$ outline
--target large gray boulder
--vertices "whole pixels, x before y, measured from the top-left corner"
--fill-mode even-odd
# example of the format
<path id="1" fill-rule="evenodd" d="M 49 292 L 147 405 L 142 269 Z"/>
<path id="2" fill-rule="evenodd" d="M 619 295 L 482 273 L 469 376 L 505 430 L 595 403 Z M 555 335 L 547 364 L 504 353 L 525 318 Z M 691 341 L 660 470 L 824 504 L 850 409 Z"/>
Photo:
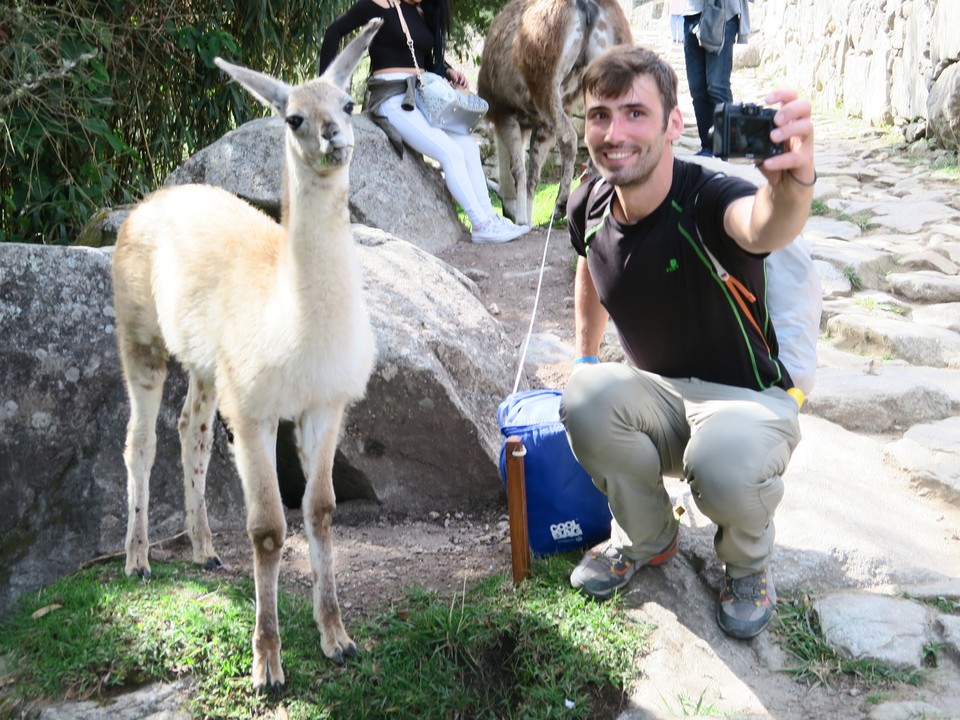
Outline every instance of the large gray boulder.
<path id="1" fill-rule="evenodd" d="M 121 455 L 129 410 L 115 346 L 110 250 L 0 244 L 0 508 L 0 618 L 8 612 L 17 597 L 72 571 L 91 557 L 122 549 L 126 525 L 126 473 Z M 349 411 L 335 469 L 335 485 L 341 505 L 357 497 L 379 503 L 383 511 L 396 513 L 493 500 L 501 493 L 496 464 L 499 447 L 496 406 L 510 391 L 513 348 L 499 323 L 488 314 L 469 279 L 415 246 L 380 231 L 355 226 L 365 273 L 365 287 L 380 351 L 365 399 Z M 151 485 L 151 537 L 171 537 L 183 528 L 183 500 L 177 423 L 186 387 L 184 372 L 174 367 L 170 373 L 157 426 L 158 445 Z M 219 426 L 208 476 L 208 505 L 213 531 L 244 528 L 243 499 L 224 428 Z"/>
<path id="2" fill-rule="evenodd" d="M 450 247 L 468 234 L 457 215 L 454 203 L 439 171 L 424 162 L 423 157 L 407 148 L 401 160 L 390 144 L 385 135 L 364 113 L 354 119 L 355 149 L 350 168 L 350 190 L 349 201 L 351 221 L 381 229 L 435 254 Z M 278 116 L 249 121 L 191 157 L 168 177 L 164 184 L 206 183 L 226 188 L 279 219 L 283 161 L 284 122 Z"/>
<path id="3" fill-rule="evenodd" d="M 0 508 L 0 617 L 16 597 L 77 569 L 80 563 L 103 552 L 122 549 L 126 527 L 126 474 L 122 457 L 128 408 L 115 345 L 111 281 L 111 252 L 84 248 L 9 244 L 0 244 Z M 177 367 L 171 369 L 157 426 L 159 440 L 150 493 L 151 535 L 156 540 L 181 531 L 183 498 L 177 423 L 186 388 L 185 376 Z M 234 472 L 223 428 L 217 427 L 207 495 L 213 530 L 242 527 L 244 521 L 242 492 Z"/>
<path id="4" fill-rule="evenodd" d="M 510 393 L 515 350 L 499 322 L 486 311 L 473 280 L 411 244 L 370 228 L 354 226 L 365 271 L 368 304 L 377 337 L 378 359 L 364 399 L 351 409 L 340 453 L 369 480 L 379 501 L 401 511 L 423 510 L 425 503 L 448 505 L 453 502 L 491 500 L 501 491 L 495 466 L 501 445 L 496 406 Z"/>

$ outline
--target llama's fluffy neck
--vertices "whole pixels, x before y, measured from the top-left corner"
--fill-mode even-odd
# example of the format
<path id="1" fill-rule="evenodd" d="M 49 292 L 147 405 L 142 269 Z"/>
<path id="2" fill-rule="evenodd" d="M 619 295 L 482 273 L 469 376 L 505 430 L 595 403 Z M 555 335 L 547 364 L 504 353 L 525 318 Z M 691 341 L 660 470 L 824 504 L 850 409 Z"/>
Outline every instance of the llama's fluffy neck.
<path id="1" fill-rule="evenodd" d="M 282 223 L 287 232 L 288 249 L 297 265 L 306 272 L 337 273 L 337 261 L 341 260 L 344 252 L 353 253 L 353 244 L 348 209 L 349 175 L 347 164 L 321 176 L 293 160 L 289 151 L 284 171 L 281 213 Z"/>
<path id="2" fill-rule="evenodd" d="M 315 334 L 319 326 L 330 326 L 330 307 L 352 308 L 361 301 L 353 296 L 359 293 L 359 264 L 350 227 L 348 203 L 349 173 L 346 165 L 320 176 L 294 159 L 288 149 L 284 175 L 282 203 L 282 222 L 286 231 L 287 241 L 279 259 L 280 285 L 277 289 L 287 298 L 282 304 L 290 314 L 285 320 L 297 326 L 309 326 Z"/>

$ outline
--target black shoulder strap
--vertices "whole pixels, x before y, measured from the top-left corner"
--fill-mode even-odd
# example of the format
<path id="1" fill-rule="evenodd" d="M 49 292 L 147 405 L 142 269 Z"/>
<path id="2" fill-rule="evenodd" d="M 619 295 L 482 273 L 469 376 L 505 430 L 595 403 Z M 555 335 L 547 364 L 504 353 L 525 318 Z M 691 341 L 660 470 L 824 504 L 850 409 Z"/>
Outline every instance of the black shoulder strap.
<path id="1" fill-rule="evenodd" d="M 726 270 L 704 241 L 697 222 L 697 205 L 701 190 L 715 178 L 724 177 L 724 173 L 715 173 L 700 183 L 695 194 L 693 206 L 693 220 L 697 238 L 701 248 L 712 264 L 718 277 L 727 289 L 741 311 L 742 317 L 746 319 L 757 333 L 771 355 L 771 351 L 765 335 L 748 307 L 748 303 L 752 304 L 756 302 L 756 297 L 735 277 Z"/>
<path id="2" fill-rule="evenodd" d="M 586 251 L 588 251 L 593 237 L 606 219 L 610 212 L 609 205 L 602 215 L 591 223 L 589 218 L 591 209 L 595 204 L 602 185 L 605 185 L 605 180 L 599 175 L 589 191 L 585 204 L 584 225 L 584 246 Z"/>

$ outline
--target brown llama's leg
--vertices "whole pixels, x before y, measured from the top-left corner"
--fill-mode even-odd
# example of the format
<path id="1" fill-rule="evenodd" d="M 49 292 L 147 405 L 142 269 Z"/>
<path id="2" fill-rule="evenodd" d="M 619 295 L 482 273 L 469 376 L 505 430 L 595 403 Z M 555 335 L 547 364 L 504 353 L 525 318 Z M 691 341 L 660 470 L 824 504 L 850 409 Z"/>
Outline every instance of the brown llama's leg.
<path id="1" fill-rule="evenodd" d="M 117 329 L 120 334 L 119 348 L 130 405 L 130 417 L 128 423 L 124 455 L 127 472 L 128 525 L 125 543 L 126 556 L 125 571 L 128 576 L 150 577 L 148 525 L 149 515 L 149 480 L 156 453 L 156 422 L 162 399 L 163 386 L 167 373 L 167 353 L 160 339 L 151 344 L 141 344 L 125 341 L 122 330 Z"/>
<path id="2" fill-rule="evenodd" d="M 530 224 L 529 213 L 523 191 L 526 186 L 526 164 L 523 132 L 517 118 L 508 115 L 500 121 L 496 128 L 499 168 L 500 192 L 504 216 L 519 224 Z"/>
<path id="3" fill-rule="evenodd" d="M 222 563 L 214 548 L 208 520 L 205 499 L 205 485 L 213 441 L 213 425 L 217 402 L 216 392 L 212 379 L 200 379 L 190 370 L 188 390 L 178 426 L 181 444 L 181 454 L 184 477 L 185 525 L 192 544 L 194 562 L 209 570 L 221 567 Z"/>
<path id="4" fill-rule="evenodd" d="M 301 459 L 307 480 L 303 509 L 305 531 L 309 542 L 313 579 L 314 618 L 321 634 L 321 647 L 324 655 L 340 666 L 346 657 L 354 657 L 357 652 L 356 646 L 347 633 L 342 623 L 337 594 L 331 528 L 336 502 L 333 486 L 332 472 L 336 448 L 346 403 L 345 399 L 336 406 L 321 413 L 307 413 L 298 421 L 298 435 Z"/>
<path id="5" fill-rule="evenodd" d="M 566 207 L 575 166 L 578 141 L 576 130 L 569 116 L 562 112 L 561 107 L 559 114 L 556 118 L 561 165 L 561 171 L 559 183 L 559 191 L 556 206 L 556 217 L 560 218 L 566 216 Z"/>
<path id="6" fill-rule="evenodd" d="M 527 182 L 525 189 L 526 197 L 525 201 L 531 207 L 546 158 L 553 146 L 555 136 L 551 128 L 544 125 L 534 127 L 530 140 L 529 163 Z"/>
<path id="7" fill-rule="evenodd" d="M 278 422 L 252 422 L 243 418 L 229 417 L 234 433 L 234 451 L 237 467 L 242 481 L 247 509 L 247 530 L 253 551 L 256 604 L 256 622 L 252 641 L 253 655 L 252 677 L 254 689 L 258 691 L 265 690 L 275 694 L 282 689 L 285 679 L 281 663 L 281 644 L 277 611 L 277 591 L 281 550 L 285 539 L 286 523 L 282 507 L 275 467 L 276 431 Z"/>

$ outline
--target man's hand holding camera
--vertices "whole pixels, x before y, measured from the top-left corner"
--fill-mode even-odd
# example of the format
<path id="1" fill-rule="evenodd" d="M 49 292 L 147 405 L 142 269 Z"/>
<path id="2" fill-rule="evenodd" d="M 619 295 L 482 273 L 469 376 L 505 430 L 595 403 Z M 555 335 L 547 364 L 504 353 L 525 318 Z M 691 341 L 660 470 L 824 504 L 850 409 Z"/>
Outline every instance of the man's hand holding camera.
<path id="1" fill-rule="evenodd" d="M 814 128 L 811 116 L 811 106 L 808 100 L 799 99 L 795 91 L 787 89 L 778 89 L 767 96 L 764 101 L 769 104 L 781 103 L 774 117 L 775 126 L 769 136 L 774 143 L 783 143 L 785 152 L 765 159 L 758 167 L 771 184 L 775 187 L 785 182 L 792 182 L 804 188 L 812 188 L 816 180 L 814 161 Z"/>
<path id="2" fill-rule="evenodd" d="M 726 231 L 745 249 L 752 252 L 770 252 L 789 243 L 801 232 L 808 217 L 816 175 L 814 163 L 814 130 L 809 101 L 799 99 L 794 90 L 780 89 L 769 93 L 764 100 L 768 104 L 779 104 L 772 117 L 773 126 L 768 133 L 770 144 L 783 144 L 775 153 L 763 158 L 753 156 L 759 161 L 757 167 L 768 181 L 767 185 L 761 187 L 754 198 L 736 201 L 728 209 L 725 219 Z"/>

